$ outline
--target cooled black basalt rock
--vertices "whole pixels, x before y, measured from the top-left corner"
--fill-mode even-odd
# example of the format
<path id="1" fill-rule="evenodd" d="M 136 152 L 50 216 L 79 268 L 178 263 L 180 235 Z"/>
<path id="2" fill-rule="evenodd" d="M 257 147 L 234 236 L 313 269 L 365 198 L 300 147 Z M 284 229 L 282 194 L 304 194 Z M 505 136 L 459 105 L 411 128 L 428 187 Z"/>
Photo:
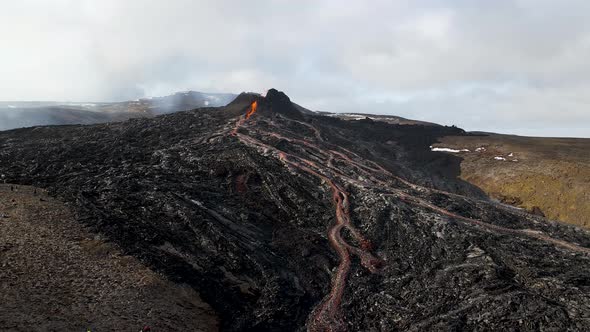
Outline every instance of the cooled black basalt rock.
<path id="1" fill-rule="evenodd" d="M 347 328 L 354 331 L 497 330 L 590 331 L 590 259 L 584 248 L 590 247 L 590 233 L 487 201 L 480 190 L 458 179 L 459 157 L 431 153 L 428 147 L 440 136 L 463 133 L 461 129 L 441 126 L 396 125 L 375 121 L 349 121 L 299 112 L 285 94 L 271 89 L 266 96 L 243 94 L 226 107 L 200 109 L 157 117 L 103 125 L 40 127 L 0 132 L 0 171 L 8 182 L 41 186 L 70 204 L 77 212 L 78 220 L 168 276 L 172 280 L 189 284 L 220 314 L 223 331 L 305 330 L 312 310 L 330 290 L 331 278 L 340 259 L 328 241 L 327 233 L 335 218 L 331 190 L 322 179 L 285 164 L 276 156 L 278 150 L 313 162 L 335 178 L 350 194 L 350 213 L 354 226 L 372 242 L 372 253 L 382 262 L 377 273 L 369 273 L 353 255 L 340 310 Z M 269 146 L 260 149 L 243 143 L 231 130 L 255 100 L 260 109 L 237 131 Z M 488 225 L 510 230 L 532 230 L 575 246 L 571 249 L 522 232 L 511 233 Z M 482 225 L 436 211 L 411 200 L 422 200 L 456 215 L 481 221 Z M 409 182 L 435 189 L 412 187 L 375 171 L 377 165 Z M 322 154 L 331 149 L 352 158 L 357 165 L 342 159 L 325 161 Z M 352 236 L 343 230 L 343 237 L 353 244 Z M 395 193 L 403 193 L 411 199 L 403 199 Z M 369 182 L 386 184 L 368 186 Z"/>

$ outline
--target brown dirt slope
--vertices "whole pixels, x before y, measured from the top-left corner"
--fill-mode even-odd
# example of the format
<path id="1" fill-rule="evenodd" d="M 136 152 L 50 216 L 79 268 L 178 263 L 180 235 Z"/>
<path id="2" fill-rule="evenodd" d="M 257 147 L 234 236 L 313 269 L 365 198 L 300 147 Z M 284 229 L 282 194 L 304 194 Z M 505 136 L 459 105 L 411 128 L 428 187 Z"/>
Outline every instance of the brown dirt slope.
<path id="1" fill-rule="evenodd" d="M 0 185 L 0 331 L 82 331 L 89 327 L 92 331 L 137 331 L 145 324 L 150 325 L 154 331 L 217 331 L 217 321 L 213 311 L 192 288 L 174 284 L 147 268 L 136 259 L 122 254 L 120 250 L 91 234 L 76 223 L 68 208 L 42 191 L 31 187 L 20 187 L 12 192 L 9 185 Z"/>
<path id="2" fill-rule="evenodd" d="M 492 197 L 509 204 L 524 208 L 530 211 L 541 212 L 549 218 L 590 228 L 590 139 L 556 138 L 537 138 L 493 134 L 478 136 L 446 136 L 434 147 L 445 147 L 471 150 L 457 154 L 463 158 L 461 165 L 461 178 L 481 188 Z"/>

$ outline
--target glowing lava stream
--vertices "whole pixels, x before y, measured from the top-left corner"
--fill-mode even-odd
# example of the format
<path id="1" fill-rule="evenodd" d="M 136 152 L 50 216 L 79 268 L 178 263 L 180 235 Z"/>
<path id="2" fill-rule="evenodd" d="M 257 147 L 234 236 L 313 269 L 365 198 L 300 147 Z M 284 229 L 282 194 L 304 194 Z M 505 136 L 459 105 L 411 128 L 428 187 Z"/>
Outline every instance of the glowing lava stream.
<path id="1" fill-rule="evenodd" d="M 258 105 L 257 101 L 254 101 L 251 105 L 249 110 L 246 114 L 245 118 L 246 120 L 248 119 L 257 111 L 257 107 Z"/>
<path id="2" fill-rule="evenodd" d="M 231 135 L 240 137 L 239 136 L 237 130 L 243 125 L 245 121 L 251 117 L 257 110 L 258 106 L 258 102 L 254 100 L 248 108 L 248 110 L 245 116 L 241 117 L 240 118 L 236 124 L 236 125 L 232 131 L 231 130 Z"/>
<path id="3" fill-rule="evenodd" d="M 313 311 L 308 321 L 308 331 L 337 331 L 346 329 L 338 308 L 342 300 L 347 277 L 351 266 L 350 252 L 356 254 L 365 268 L 374 273 L 382 262 L 367 251 L 372 247 L 370 242 L 361 235 L 351 223 L 349 211 L 349 194 L 326 175 L 320 173 L 319 168 L 315 162 L 285 152 L 264 143 L 250 136 L 238 132 L 238 130 L 250 116 L 256 112 L 257 105 L 255 101 L 250 107 L 245 117 L 240 118 L 231 134 L 237 137 L 245 144 L 273 151 L 278 155 L 279 159 L 288 165 L 306 172 L 322 180 L 329 185 L 332 192 L 332 200 L 335 207 L 336 223 L 328 230 L 328 239 L 332 247 L 337 253 L 340 259 L 336 272 L 332 278 L 331 291 Z M 344 227 L 349 231 L 356 242 L 360 244 L 361 248 L 357 248 L 347 243 L 342 237 L 341 231 Z M 318 147 L 321 152 L 326 153 Z M 311 168 L 319 169 L 317 171 Z"/>
<path id="4" fill-rule="evenodd" d="M 376 189 L 390 193 L 386 196 L 393 196 L 405 202 L 423 207 L 444 215 L 497 232 L 530 237 L 575 251 L 590 255 L 590 249 L 565 241 L 553 238 L 539 231 L 527 229 L 512 229 L 461 216 L 434 205 L 424 200 L 393 187 L 393 183 L 375 178 L 375 172 L 387 178 L 394 179 L 414 190 L 421 191 L 427 190 L 455 197 L 463 196 L 432 188 L 428 188 L 414 184 L 393 174 L 378 164 L 372 161 L 368 161 L 372 166 L 364 165 L 344 153 L 333 150 L 325 150 L 317 145 L 305 140 L 286 137 L 274 132 L 257 131 L 266 135 L 294 143 L 298 143 L 316 151 L 319 155 L 311 155 L 328 165 L 323 169 L 315 162 L 280 150 L 248 135 L 239 133 L 238 129 L 257 111 L 257 103 L 253 102 L 247 113 L 238 120 L 231 134 L 237 137 L 245 144 L 273 152 L 287 165 L 299 169 L 319 178 L 329 185 L 332 192 L 332 199 L 335 206 L 336 222 L 329 230 L 328 237 L 330 244 L 341 258 L 337 270 L 332 279 L 331 291 L 312 312 L 308 321 L 308 331 L 332 331 L 345 330 L 344 323 L 339 313 L 339 309 L 351 263 L 350 253 L 356 254 L 360 258 L 362 266 L 375 273 L 382 262 L 373 256 L 370 252 L 372 244 L 361 235 L 351 223 L 349 211 L 349 194 L 323 172 L 334 173 L 339 177 L 353 184 Z M 360 171 L 367 178 L 360 180 L 349 176 L 333 165 L 334 159 L 340 159 Z M 345 242 L 341 234 L 343 228 L 348 229 L 355 241 L 362 247 L 358 248 Z M 319 141 L 324 141 L 317 128 L 299 121 L 288 119 L 311 128 Z M 337 148 L 357 158 L 361 158 L 358 154 L 337 145 Z"/>
<path id="5" fill-rule="evenodd" d="M 339 307 L 342 300 L 344 289 L 351 264 L 350 259 L 350 251 L 357 255 L 361 261 L 362 266 L 366 268 L 373 273 L 377 272 L 378 268 L 382 262 L 367 251 L 373 246 L 355 229 L 350 220 L 349 205 L 349 194 L 341 188 L 329 178 L 311 169 L 288 159 L 293 156 L 283 152 L 279 152 L 279 156 L 281 160 L 290 165 L 305 171 L 325 181 L 330 187 L 332 191 L 332 199 L 336 208 L 336 224 L 328 231 L 328 238 L 331 245 L 341 258 L 336 272 L 332 279 L 332 286 L 331 291 L 317 307 L 313 310 L 308 323 L 308 331 L 338 331 L 346 329 L 343 321 L 340 316 Z M 357 242 L 361 245 L 361 249 L 349 245 L 342 237 L 341 232 L 343 228 L 347 228 L 351 233 Z"/>

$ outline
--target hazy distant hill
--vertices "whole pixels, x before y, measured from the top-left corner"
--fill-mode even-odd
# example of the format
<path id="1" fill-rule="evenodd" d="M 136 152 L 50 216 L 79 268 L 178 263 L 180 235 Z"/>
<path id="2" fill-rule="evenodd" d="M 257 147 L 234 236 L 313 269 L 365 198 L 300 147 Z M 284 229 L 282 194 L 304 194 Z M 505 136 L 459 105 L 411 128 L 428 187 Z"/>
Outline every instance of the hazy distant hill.
<path id="1" fill-rule="evenodd" d="M 201 107 L 212 107 L 225 106 L 235 98 L 235 94 L 216 94 L 189 91 L 185 92 L 179 92 L 169 96 L 150 98 L 145 98 L 133 101 L 110 103 L 83 103 L 61 102 L 0 102 L 0 130 L 43 125 L 90 124 L 121 121 L 133 118 L 144 118 L 179 111 L 184 111 Z"/>

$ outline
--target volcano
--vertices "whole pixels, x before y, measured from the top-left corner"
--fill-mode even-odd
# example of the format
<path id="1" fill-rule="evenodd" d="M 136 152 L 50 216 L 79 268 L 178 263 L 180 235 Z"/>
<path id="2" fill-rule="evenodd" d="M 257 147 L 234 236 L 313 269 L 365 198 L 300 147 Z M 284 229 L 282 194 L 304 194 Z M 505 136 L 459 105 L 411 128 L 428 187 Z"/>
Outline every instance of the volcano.
<path id="1" fill-rule="evenodd" d="M 0 132 L 0 171 L 6 182 L 44 188 L 53 196 L 66 203 L 76 212 L 76 220 L 176 283 L 189 285 L 218 313 L 222 331 L 300 331 L 553 330 L 590 331 L 590 231 L 566 225 L 490 200 L 482 190 L 460 179 L 460 157 L 433 152 L 429 147 L 443 136 L 468 136 L 462 129 L 425 123 L 376 121 L 367 118 L 351 121 L 308 111 L 293 103 L 285 93 L 272 89 L 264 96 L 244 92 L 226 107 L 202 108 L 159 116 L 91 126 L 49 126 Z"/>

